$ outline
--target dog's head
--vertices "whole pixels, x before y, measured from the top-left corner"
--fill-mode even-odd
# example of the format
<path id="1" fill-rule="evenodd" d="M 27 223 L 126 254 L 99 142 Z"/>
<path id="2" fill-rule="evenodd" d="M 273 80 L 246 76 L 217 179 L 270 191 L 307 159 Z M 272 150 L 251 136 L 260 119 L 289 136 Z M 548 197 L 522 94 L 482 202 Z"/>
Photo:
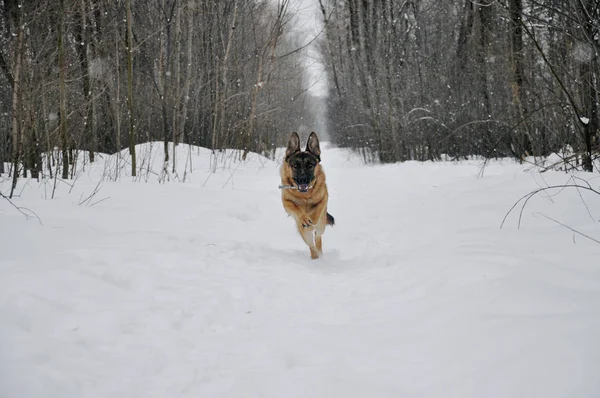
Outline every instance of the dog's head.
<path id="1" fill-rule="evenodd" d="M 320 161 L 320 152 L 319 141 L 316 133 L 312 132 L 309 137 L 307 143 L 306 151 L 301 151 L 299 135 L 294 131 L 289 140 L 286 152 L 285 161 L 291 170 L 291 177 L 300 192 L 307 192 L 311 183 L 315 178 L 315 173 Z"/>

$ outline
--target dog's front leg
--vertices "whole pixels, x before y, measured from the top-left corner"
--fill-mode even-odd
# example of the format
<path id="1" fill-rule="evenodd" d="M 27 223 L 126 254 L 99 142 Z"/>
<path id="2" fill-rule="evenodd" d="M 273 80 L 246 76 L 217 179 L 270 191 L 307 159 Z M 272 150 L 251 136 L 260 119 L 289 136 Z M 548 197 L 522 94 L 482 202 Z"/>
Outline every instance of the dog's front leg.
<path id="1" fill-rule="evenodd" d="M 309 248 L 312 259 L 316 259 L 320 257 L 320 252 L 317 248 L 315 242 L 313 231 L 315 227 L 307 228 L 302 227 L 297 223 L 297 228 L 302 238 Z"/>
<path id="2" fill-rule="evenodd" d="M 327 221 L 326 214 L 327 216 L 327 200 L 323 200 L 316 205 L 310 215 L 311 218 L 316 220 L 315 229 L 315 238 L 314 236 L 316 252 L 319 257 L 323 254 L 322 242 L 322 236 L 325 230 L 326 225 Z"/>
<path id="3" fill-rule="evenodd" d="M 292 201 L 287 199 L 283 199 L 283 206 L 287 213 L 293 217 L 300 228 L 300 227 L 312 230 L 314 227 L 312 219 L 306 214 L 305 210 Z"/>
<path id="4" fill-rule="evenodd" d="M 315 228 L 313 223 L 309 216 L 306 214 L 305 210 L 292 201 L 291 200 L 283 199 L 284 210 L 296 220 L 297 229 L 302 238 L 309 248 L 312 260 L 319 257 L 319 251 L 315 245 L 313 232 Z"/>

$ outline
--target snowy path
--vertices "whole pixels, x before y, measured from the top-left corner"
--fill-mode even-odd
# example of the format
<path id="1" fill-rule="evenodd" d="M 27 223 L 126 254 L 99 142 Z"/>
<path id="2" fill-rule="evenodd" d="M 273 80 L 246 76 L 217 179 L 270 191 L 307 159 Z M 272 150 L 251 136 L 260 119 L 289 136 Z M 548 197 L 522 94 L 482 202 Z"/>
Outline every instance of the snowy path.
<path id="1" fill-rule="evenodd" d="M 416 164 L 365 167 L 355 160 L 347 162 L 343 151 L 332 149 L 323 153 L 331 197 L 329 209 L 338 224 L 324 233 L 325 258 L 313 262 L 279 201 L 277 165 L 252 163 L 238 169 L 231 180 L 229 172 L 217 173 L 206 182 L 206 156 L 196 159 L 198 169 L 190 183 L 105 183 L 97 196 L 111 198 L 92 207 L 78 206 L 79 194 L 63 191 L 57 200 L 41 200 L 43 189 L 32 182 L 19 203 L 35 210 L 44 222 L 43 228 L 1 203 L 0 267 L 0 397 L 440 397 L 600 397 L 600 247 L 535 214 L 543 213 L 598 238 L 599 224 L 591 220 L 576 191 L 532 200 L 525 212 L 522 230 L 517 230 L 514 215 L 505 229 L 498 229 L 503 216 L 515 200 L 541 183 L 539 176 L 511 163 L 490 165 L 483 178 L 477 179 L 478 164 Z M 93 172 L 75 186 L 88 195 L 95 186 Z M 585 195 L 592 216 L 600 219 L 600 199 Z M 565 174 L 547 174 L 547 183 L 566 183 Z"/>

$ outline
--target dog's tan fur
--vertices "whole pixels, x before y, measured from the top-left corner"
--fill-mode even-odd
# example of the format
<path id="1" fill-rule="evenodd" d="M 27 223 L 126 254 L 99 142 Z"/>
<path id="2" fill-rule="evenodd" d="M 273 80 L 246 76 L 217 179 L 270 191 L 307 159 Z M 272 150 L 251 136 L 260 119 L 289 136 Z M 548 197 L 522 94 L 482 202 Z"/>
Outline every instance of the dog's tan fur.
<path id="1" fill-rule="evenodd" d="M 322 255 L 322 236 L 327 225 L 333 225 L 333 217 L 328 218 L 327 208 L 328 200 L 328 193 L 325 173 L 320 163 L 320 151 L 317 135 L 313 132 L 309 138 L 306 152 L 312 147 L 318 161 L 314 169 L 314 178 L 310 183 L 310 188 L 306 193 L 296 189 L 282 189 L 282 200 L 285 211 L 294 218 L 298 231 L 310 250 L 311 258 L 316 259 Z M 294 148 L 290 147 L 296 136 L 293 132 L 286 154 L 286 159 L 281 168 L 281 185 L 297 186 L 294 180 L 294 172 L 288 161 L 293 154 Z M 299 153 L 299 147 L 295 153 Z"/>

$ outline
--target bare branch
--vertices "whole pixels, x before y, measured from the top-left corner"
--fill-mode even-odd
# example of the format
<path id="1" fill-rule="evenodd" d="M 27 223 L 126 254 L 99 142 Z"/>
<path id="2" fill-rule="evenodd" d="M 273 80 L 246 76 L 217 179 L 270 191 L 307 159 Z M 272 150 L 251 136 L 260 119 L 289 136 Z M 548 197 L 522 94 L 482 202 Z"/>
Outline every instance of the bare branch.
<path id="1" fill-rule="evenodd" d="M 43 224 L 39 216 L 33 211 L 27 208 L 18 206 L 14 203 L 11 199 L 0 192 L 0 197 L 1 197 L 10 203 L 17 211 L 25 216 L 25 218 L 29 220 L 29 219 L 34 218 L 38 221 L 40 225 L 44 225 Z"/>
<path id="2" fill-rule="evenodd" d="M 519 213 L 518 223 L 518 227 L 520 229 L 523 212 L 529 200 L 537 194 L 549 190 L 556 189 L 560 189 L 573 188 L 585 190 L 592 192 L 600 196 L 600 192 L 588 186 L 581 185 L 575 184 L 565 184 L 563 185 L 557 185 L 540 188 L 533 191 L 523 196 L 513 204 L 513 205 L 509 210 L 504 217 L 500 226 L 502 228 L 507 218 L 513 210 L 517 207 L 519 203 L 523 202 L 522 206 Z"/>

